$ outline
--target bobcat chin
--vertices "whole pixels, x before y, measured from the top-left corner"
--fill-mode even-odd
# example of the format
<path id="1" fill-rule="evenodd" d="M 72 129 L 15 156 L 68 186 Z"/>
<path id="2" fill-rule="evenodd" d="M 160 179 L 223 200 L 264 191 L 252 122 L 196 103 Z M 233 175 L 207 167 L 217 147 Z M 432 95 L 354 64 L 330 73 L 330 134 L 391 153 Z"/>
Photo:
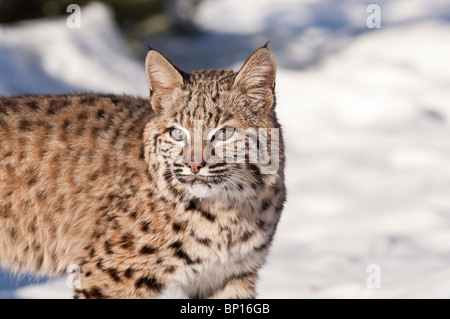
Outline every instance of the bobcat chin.
<path id="1" fill-rule="evenodd" d="M 268 253 L 286 197 L 284 178 L 284 147 L 280 132 L 276 143 L 267 143 L 266 148 L 278 157 L 269 161 L 252 160 L 251 145 L 259 147 L 281 130 L 275 112 L 275 89 L 276 65 L 272 52 L 265 46 L 255 52 L 245 63 L 239 72 L 220 70 L 207 70 L 190 73 L 180 71 L 160 53 L 151 49 L 148 53 L 145 64 L 150 92 L 149 99 L 118 95 L 86 94 L 60 95 L 25 95 L 13 97 L 0 97 L 0 265 L 13 271 L 35 273 L 41 275 L 56 275 L 64 273 L 69 265 L 78 265 L 81 272 L 80 285 L 74 288 L 74 298 L 154 298 L 173 287 L 182 288 L 189 298 L 255 298 L 257 274 Z M 269 132 L 261 139 L 253 134 L 262 130 Z M 278 168 L 267 173 L 267 167 L 275 162 Z"/>

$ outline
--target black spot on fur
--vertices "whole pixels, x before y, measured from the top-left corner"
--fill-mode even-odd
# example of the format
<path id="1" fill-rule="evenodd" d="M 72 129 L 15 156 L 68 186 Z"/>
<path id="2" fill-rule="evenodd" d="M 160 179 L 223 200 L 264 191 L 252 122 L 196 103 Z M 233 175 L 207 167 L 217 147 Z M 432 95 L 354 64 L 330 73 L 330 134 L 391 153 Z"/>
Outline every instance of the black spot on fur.
<path id="1" fill-rule="evenodd" d="M 216 220 L 216 216 L 215 216 L 204 210 L 200 210 L 202 216 L 204 217 L 211 222 L 214 222 Z"/>
<path id="2" fill-rule="evenodd" d="M 261 178 L 261 173 L 260 168 L 256 165 L 250 163 L 249 165 L 248 163 L 248 168 L 249 168 L 253 176 L 258 180 L 262 179 Z"/>
<path id="3" fill-rule="evenodd" d="M 280 201 L 276 204 L 275 209 L 276 213 L 279 213 L 277 214 L 281 213 L 282 209 L 283 210 L 285 200 L 278 200 Z"/>
<path id="4" fill-rule="evenodd" d="M 105 116 L 105 111 L 103 109 L 99 109 L 101 110 L 98 110 L 97 114 L 97 118 L 104 118 Z"/>
<path id="5" fill-rule="evenodd" d="M 23 132 L 30 132 L 31 130 L 31 122 L 27 120 L 23 120 L 19 122 L 19 130 Z"/>
<path id="6" fill-rule="evenodd" d="M 135 271 L 133 270 L 135 269 L 129 268 L 124 272 L 124 276 L 129 279 L 130 278 L 132 277 Z"/>
<path id="7" fill-rule="evenodd" d="M 117 269 L 110 268 L 106 270 L 106 271 L 111 278 L 116 282 L 120 282 L 121 280 L 121 279 L 118 273 Z"/>
<path id="8" fill-rule="evenodd" d="M 82 105 L 83 104 L 86 104 L 90 106 L 92 106 L 94 103 L 96 99 L 96 97 L 92 95 L 90 95 L 82 97 L 80 101 Z"/>
<path id="9" fill-rule="evenodd" d="M 104 271 L 106 269 L 104 269 L 102 261 L 101 260 L 96 263 L 96 267 L 99 268 L 99 269 Z"/>
<path id="10" fill-rule="evenodd" d="M 77 120 L 83 121 L 88 119 L 88 117 L 87 113 L 83 112 L 79 114 L 78 114 L 77 118 L 79 119 Z"/>
<path id="11" fill-rule="evenodd" d="M 141 231 L 145 233 L 149 231 L 150 222 L 142 222 L 141 225 L 140 230 L 141 228 Z"/>
<path id="12" fill-rule="evenodd" d="M 174 256 L 175 256 L 181 259 L 185 260 L 185 262 L 189 265 L 194 263 L 194 262 L 191 258 L 186 252 L 181 249 L 177 249 L 175 252 Z"/>
<path id="13" fill-rule="evenodd" d="M 133 246 L 134 242 L 133 244 L 134 237 L 130 234 L 125 234 L 127 235 L 123 235 L 120 242 L 121 244 L 121 248 L 126 249 L 128 249 Z"/>
<path id="14" fill-rule="evenodd" d="M 137 213 L 138 215 L 137 211 L 133 211 L 130 215 L 130 217 L 134 220 L 138 219 L 137 218 Z"/>
<path id="15" fill-rule="evenodd" d="M 247 231 L 240 237 L 242 238 L 240 238 L 242 242 L 245 242 L 249 240 L 249 238 L 253 236 L 254 234 L 254 232 L 251 232 Z"/>
<path id="16" fill-rule="evenodd" d="M 27 181 L 27 185 L 30 186 L 34 185 L 34 183 L 35 185 L 37 181 L 37 177 L 35 176 L 31 176 L 31 178 Z"/>
<path id="17" fill-rule="evenodd" d="M 197 242 L 199 242 L 201 244 L 209 247 L 211 244 L 211 240 L 207 238 L 195 238 Z"/>
<path id="18" fill-rule="evenodd" d="M 90 180 L 92 181 L 96 181 L 100 176 L 101 175 L 100 171 L 96 171 L 95 173 L 90 176 Z"/>
<path id="19" fill-rule="evenodd" d="M 79 299 L 79 295 L 80 293 L 83 294 L 86 299 L 91 299 L 91 297 L 90 293 L 86 290 L 77 290 L 76 292 L 76 296 L 75 294 L 74 299 Z"/>
<path id="20" fill-rule="evenodd" d="M 95 298 L 100 299 L 105 298 L 105 297 L 101 291 L 100 288 L 96 287 L 94 287 L 89 291 L 89 296 L 90 294 L 91 298 Z"/>
<path id="21" fill-rule="evenodd" d="M 172 273 L 176 271 L 176 266 L 171 265 L 171 266 L 166 267 L 165 270 L 166 273 Z"/>
<path id="22" fill-rule="evenodd" d="M 140 249 L 140 254 L 147 255 L 155 253 L 157 250 L 156 248 L 146 245 L 144 246 Z"/>
<path id="23" fill-rule="evenodd" d="M 268 248 L 272 242 L 274 234 L 270 235 L 266 241 L 262 244 L 259 246 L 254 248 L 256 249 L 253 250 L 260 252 L 258 251 L 262 251 Z"/>
<path id="24" fill-rule="evenodd" d="M 136 288 L 140 288 L 145 287 L 152 290 L 159 292 L 164 288 L 163 284 L 159 283 L 154 277 L 142 277 L 138 280 L 137 280 L 135 284 Z"/>
<path id="25" fill-rule="evenodd" d="M 196 264 L 196 263 L 200 263 L 200 260 L 198 259 L 194 260 L 182 249 L 180 248 L 175 250 L 174 256 L 185 261 L 187 265 Z"/>
<path id="26" fill-rule="evenodd" d="M 110 98 L 111 102 L 116 106 L 119 104 L 120 100 L 116 97 L 115 98 L 114 96 Z"/>
<path id="27" fill-rule="evenodd" d="M 176 232 L 178 233 L 179 232 L 185 229 L 186 228 L 186 224 L 184 223 L 180 223 L 174 222 L 172 225 L 172 229 Z"/>
<path id="28" fill-rule="evenodd" d="M 8 207 L 4 206 L 2 206 L 0 211 L 1 215 L 3 218 L 7 218 L 11 216 L 11 213 Z"/>
<path id="29" fill-rule="evenodd" d="M 111 245 L 109 241 L 107 241 L 109 240 L 105 241 L 104 245 L 105 251 L 108 254 L 113 254 L 112 246 Z"/>
<path id="30" fill-rule="evenodd" d="M 267 199 L 263 200 L 263 201 L 261 205 L 261 210 L 264 211 L 269 208 L 272 204 L 271 200 L 270 199 Z"/>
<path id="31" fill-rule="evenodd" d="M 171 248 L 175 249 L 174 256 L 180 259 L 183 259 L 188 265 L 201 262 L 199 261 L 201 260 L 194 260 L 182 249 L 182 245 L 183 245 L 181 241 L 178 240 L 169 245 L 169 248 Z"/>
<path id="32" fill-rule="evenodd" d="M 28 101 L 27 104 L 28 107 L 33 111 L 37 111 L 39 109 L 39 105 L 38 105 L 37 101 L 33 100 L 32 101 Z"/>
<path id="33" fill-rule="evenodd" d="M 55 98 L 50 100 L 49 103 L 49 107 L 47 111 L 48 116 L 49 115 L 53 115 L 58 111 L 63 108 L 69 105 L 69 101 L 66 99 L 59 97 L 60 98 Z"/>
<path id="34" fill-rule="evenodd" d="M 259 219 L 257 223 L 257 225 L 260 229 L 264 229 L 264 228 L 266 224 L 266 222 L 264 220 L 260 219 Z"/>
<path id="35" fill-rule="evenodd" d="M 164 172 L 163 176 L 166 181 L 166 182 L 170 183 L 173 176 L 173 174 L 168 170 Z"/>
<path id="36" fill-rule="evenodd" d="M 182 247 L 182 242 L 178 240 L 174 242 L 170 245 L 169 246 L 170 248 L 179 249 Z"/>
<path id="37" fill-rule="evenodd" d="M 192 200 L 191 200 L 186 207 L 185 210 L 189 211 L 191 210 L 195 210 L 197 207 L 196 202 Z"/>
<path id="38" fill-rule="evenodd" d="M 67 119 L 66 119 L 63 124 L 62 128 L 63 130 L 67 130 L 69 127 L 71 123 L 71 121 Z"/>
<path id="39" fill-rule="evenodd" d="M 44 255 L 40 255 L 38 259 L 37 258 L 36 268 L 37 270 L 41 269 L 42 266 L 44 261 Z"/>
<path id="40" fill-rule="evenodd" d="M 18 234 L 17 230 L 13 227 L 12 227 L 9 229 L 10 235 L 14 242 L 17 239 L 18 235 Z"/>

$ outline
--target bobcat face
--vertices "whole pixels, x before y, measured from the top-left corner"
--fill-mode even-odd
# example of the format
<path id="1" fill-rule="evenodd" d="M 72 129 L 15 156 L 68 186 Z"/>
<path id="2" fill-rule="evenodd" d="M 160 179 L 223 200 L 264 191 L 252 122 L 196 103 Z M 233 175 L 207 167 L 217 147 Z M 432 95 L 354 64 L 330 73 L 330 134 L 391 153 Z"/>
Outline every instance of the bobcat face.
<path id="1" fill-rule="evenodd" d="M 160 174 L 169 188 L 188 197 L 201 198 L 223 196 L 235 201 L 245 200 L 247 192 L 258 192 L 265 186 L 260 167 L 265 164 L 258 161 L 258 147 L 261 143 L 257 132 L 261 128 L 268 129 L 275 128 L 276 124 L 270 113 L 275 101 L 274 96 L 275 64 L 270 51 L 266 48 L 261 48 L 249 59 L 240 72 L 207 70 L 187 74 L 178 70 L 160 54 L 153 50 L 149 52 L 146 63 L 146 68 L 151 90 L 151 104 L 156 114 L 145 132 L 147 161 L 154 164 L 148 166 L 152 174 Z"/>

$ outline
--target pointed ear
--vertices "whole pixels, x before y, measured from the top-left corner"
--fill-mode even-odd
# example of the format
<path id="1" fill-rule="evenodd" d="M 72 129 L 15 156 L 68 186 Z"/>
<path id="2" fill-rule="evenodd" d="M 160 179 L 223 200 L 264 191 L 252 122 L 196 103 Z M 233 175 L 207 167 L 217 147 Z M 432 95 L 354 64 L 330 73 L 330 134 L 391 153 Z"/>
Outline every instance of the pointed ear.
<path id="1" fill-rule="evenodd" d="M 266 45 L 255 52 L 247 61 L 239 72 L 234 81 L 233 88 L 242 90 L 241 91 L 257 103 L 260 109 L 262 107 L 267 110 L 270 110 L 274 103 L 274 94 L 276 74 L 276 63 L 273 55 Z"/>
<path id="2" fill-rule="evenodd" d="M 153 109 L 157 112 L 161 111 L 161 100 L 169 95 L 177 88 L 182 88 L 183 84 L 183 77 L 180 71 L 172 64 L 160 53 L 152 49 L 151 48 L 147 55 L 145 63 L 145 68 L 150 90 L 150 99 Z"/>

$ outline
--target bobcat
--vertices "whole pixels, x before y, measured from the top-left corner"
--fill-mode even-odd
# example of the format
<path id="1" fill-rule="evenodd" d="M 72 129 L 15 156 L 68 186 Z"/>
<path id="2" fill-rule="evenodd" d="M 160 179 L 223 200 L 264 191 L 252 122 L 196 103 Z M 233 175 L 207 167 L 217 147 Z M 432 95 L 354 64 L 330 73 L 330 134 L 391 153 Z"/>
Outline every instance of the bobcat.
<path id="1" fill-rule="evenodd" d="M 27 95 L 12 97 L 0 97 L 0 264 L 13 271 L 47 275 L 63 274 L 69 265 L 78 265 L 80 272 L 80 285 L 74 288 L 74 298 L 154 298 L 170 288 L 181 288 L 189 298 L 254 298 L 258 269 L 263 265 L 275 232 L 285 200 L 284 170 L 284 154 L 281 134 L 277 145 L 266 146 L 278 153 L 278 168 L 268 173 L 262 171 L 272 162 L 250 161 L 247 153 L 244 161 L 220 161 L 218 146 L 236 151 L 235 141 L 240 137 L 249 146 L 252 137 L 242 131 L 251 128 L 280 129 L 275 113 L 275 82 L 276 66 L 272 52 L 265 46 L 254 52 L 238 73 L 222 70 L 205 70 L 188 74 L 178 69 L 158 51 L 150 49 L 145 64 L 150 91 L 150 100 L 126 96 L 91 94 L 51 95 Z M 209 155 L 197 151 L 193 140 L 199 141 L 201 150 L 210 149 Z"/>

